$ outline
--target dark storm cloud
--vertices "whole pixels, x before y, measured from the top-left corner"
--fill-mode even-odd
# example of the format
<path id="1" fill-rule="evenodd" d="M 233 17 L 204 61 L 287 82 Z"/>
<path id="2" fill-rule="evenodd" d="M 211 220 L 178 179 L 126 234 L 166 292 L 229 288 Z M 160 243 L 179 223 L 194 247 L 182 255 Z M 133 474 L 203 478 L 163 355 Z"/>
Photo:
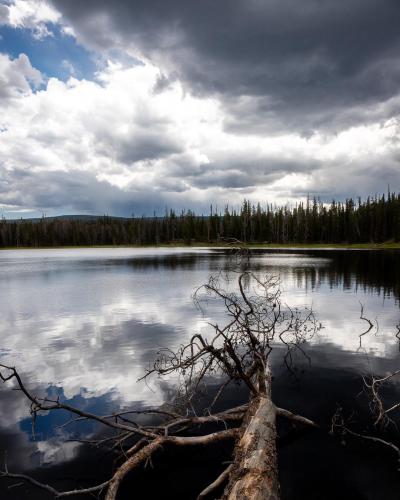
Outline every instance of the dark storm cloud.
<path id="1" fill-rule="evenodd" d="M 151 212 L 155 209 L 164 209 L 166 200 L 156 192 L 125 191 L 106 182 L 99 181 L 93 173 L 78 171 L 67 172 L 61 171 L 31 173 L 22 169 L 15 169 L 4 173 L 0 177 L 0 205 L 11 205 L 17 207 L 30 207 L 40 210 L 45 208 L 50 210 L 61 209 L 71 209 L 85 213 L 98 214 L 108 213 L 114 215 L 129 215 L 133 212 L 138 214 Z"/>
<path id="2" fill-rule="evenodd" d="M 230 189 L 237 189 L 261 186 L 270 184 L 286 175 L 294 173 L 309 173 L 323 166 L 321 163 L 315 160 L 310 160 L 298 158 L 287 160 L 266 155 L 255 158 L 250 158 L 246 156 L 234 155 L 227 154 L 217 162 L 210 163 L 200 166 L 196 172 L 187 173 L 187 180 L 192 185 L 201 189 L 213 187 L 218 187 Z"/>
<path id="3" fill-rule="evenodd" d="M 95 173 L 83 171 L 39 171 L 33 172 L 20 168 L 0 171 L 0 206 L 8 206 L 18 210 L 28 207 L 32 210 L 40 211 L 45 210 L 50 212 L 63 210 L 67 213 L 72 210 L 83 213 L 94 214 L 105 214 L 125 216 L 159 213 L 164 213 L 166 207 L 174 208 L 179 210 L 189 208 L 201 210 L 208 206 L 208 202 L 203 203 L 193 198 L 192 194 L 188 191 L 189 187 L 183 180 L 175 177 L 160 179 L 156 185 L 137 188 L 134 184 L 122 189 L 105 181 L 98 180 Z"/>
<path id="4" fill-rule="evenodd" d="M 291 192 L 294 197 L 318 196 L 323 202 L 331 203 L 332 199 L 341 200 L 352 197 L 355 198 L 361 194 L 370 195 L 387 192 L 388 188 L 397 191 L 400 185 L 400 160 L 398 151 L 394 151 L 383 156 L 378 154 L 367 159 L 359 160 L 354 160 L 350 165 L 337 161 L 329 168 L 323 168 L 314 172 L 311 183 L 305 188 L 292 187 Z"/>
<path id="5" fill-rule="evenodd" d="M 134 130 L 130 131 L 123 136 L 116 136 L 112 130 L 98 134 L 97 139 L 99 143 L 96 148 L 97 152 L 116 157 L 118 161 L 128 165 L 139 161 L 160 158 L 164 158 L 175 153 L 181 153 L 181 147 L 176 139 L 168 136 L 168 131 L 167 127 L 158 128 L 155 126 L 148 129 Z"/>
<path id="6" fill-rule="evenodd" d="M 259 133 L 291 129 L 307 134 L 316 129 L 346 126 L 368 121 L 369 117 L 359 111 L 361 106 L 372 106 L 386 101 L 398 93 L 400 81 L 400 3 L 396 0 L 231 0 L 210 1 L 164 0 L 107 1 L 103 0 L 69 1 L 53 0 L 55 6 L 73 26 L 81 40 L 93 46 L 107 50 L 127 45 L 153 60 L 171 76 L 177 76 L 187 83 L 192 90 L 202 95 L 217 95 L 222 99 L 229 114 L 225 124 L 228 129 L 237 132 L 252 130 Z M 382 111 L 384 116 L 392 113 L 387 107 Z M 168 81 L 167 76 L 161 84 Z"/>

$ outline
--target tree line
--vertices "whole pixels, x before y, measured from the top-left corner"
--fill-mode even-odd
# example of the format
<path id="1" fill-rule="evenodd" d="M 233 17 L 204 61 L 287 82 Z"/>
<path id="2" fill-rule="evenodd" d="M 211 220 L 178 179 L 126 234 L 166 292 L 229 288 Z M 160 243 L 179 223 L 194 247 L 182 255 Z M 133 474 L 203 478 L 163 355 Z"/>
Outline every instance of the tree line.
<path id="1" fill-rule="evenodd" d="M 253 205 L 246 199 L 238 210 L 225 207 L 224 212 L 218 212 L 211 206 L 209 215 L 199 215 L 191 210 L 185 210 L 179 213 L 169 210 L 161 217 L 144 217 L 118 218 L 107 216 L 100 216 L 96 218 L 52 218 L 8 220 L 3 218 L 0 224 L 0 247 L 26 247 L 100 245 L 152 245 L 172 243 L 213 243 L 225 238 L 233 238 L 248 243 L 380 243 L 389 241 L 400 242 L 400 193 L 389 193 L 384 195 L 355 200 L 350 198 L 343 202 L 333 201 L 327 204 L 316 198 L 308 199 L 293 206 Z"/>

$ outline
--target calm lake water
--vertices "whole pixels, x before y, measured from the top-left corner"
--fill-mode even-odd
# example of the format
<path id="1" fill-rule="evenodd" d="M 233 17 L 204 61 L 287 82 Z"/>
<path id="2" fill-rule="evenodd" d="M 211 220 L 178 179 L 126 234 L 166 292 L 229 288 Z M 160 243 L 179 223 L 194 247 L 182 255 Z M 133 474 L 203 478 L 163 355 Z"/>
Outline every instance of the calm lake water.
<path id="1" fill-rule="evenodd" d="M 0 358 L 2 363 L 16 366 L 31 389 L 38 393 L 59 396 L 71 404 L 103 415 L 118 409 L 162 404 L 174 382 L 154 380 L 148 385 L 136 382 L 161 347 L 175 348 L 196 331 L 207 331 L 207 321 L 216 318 L 223 322 L 223 310 L 212 304 L 202 313 L 193 305 L 192 294 L 210 276 L 232 264 L 225 251 L 213 249 L 114 249 L 25 250 L 0 252 Z M 277 357 L 275 364 L 274 396 L 276 403 L 327 425 L 337 406 L 356 411 L 354 426 L 360 430 L 367 428 L 369 420 L 365 401 L 359 395 L 362 388 L 362 376 L 372 372 L 383 374 L 400 366 L 399 349 L 396 326 L 400 321 L 400 253 L 395 251 L 286 250 L 254 251 L 250 266 L 256 273 L 280 275 L 284 301 L 293 306 L 311 306 L 323 327 L 306 347 L 310 360 L 298 357 L 295 376 L 286 371 Z M 328 498 L 399 499 L 400 484 L 395 457 L 385 449 L 352 441 L 343 446 L 323 430 L 280 440 L 279 459 L 283 498 Z M 3 386 L 0 391 L 0 454 L 6 453 L 9 470 L 26 471 L 61 488 L 76 486 L 76 481 L 103 481 L 111 468 L 110 460 L 69 439 L 94 435 L 98 430 L 90 424 L 56 428 L 69 418 L 61 412 L 39 417 L 33 438 L 28 405 L 21 395 Z M 193 498 L 193 484 L 200 490 L 195 480 L 176 490 L 176 484 L 188 466 L 184 459 L 177 476 L 161 465 L 158 473 L 138 479 L 138 498 Z M 9 489 L 3 480 L 0 484 L 1 498 L 48 498 L 26 486 Z M 366 323 L 360 319 L 360 302 L 364 307 L 364 314 L 380 326 L 359 340 Z M 205 462 L 194 466 L 202 468 L 205 482 L 212 474 L 212 460 L 206 457 Z M 163 492 L 144 483 L 150 477 L 162 477 Z M 225 397 L 238 401 L 245 396 L 238 388 Z M 390 385 L 390 398 L 400 394 L 399 383 Z"/>

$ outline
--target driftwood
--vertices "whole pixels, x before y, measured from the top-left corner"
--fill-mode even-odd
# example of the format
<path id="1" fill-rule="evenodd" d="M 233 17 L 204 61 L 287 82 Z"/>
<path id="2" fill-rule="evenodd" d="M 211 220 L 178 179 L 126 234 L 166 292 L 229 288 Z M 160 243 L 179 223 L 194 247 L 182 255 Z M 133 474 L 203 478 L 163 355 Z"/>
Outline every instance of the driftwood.
<path id="1" fill-rule="evenodd" d="M 279 498 L 279 488 L 276 443 L 276 409 L 268 393 L 253 399 L 244 420 L 241 437 L 235 448 L 235 457 L 229 483 L 226 490 L 225 499 L 232 500 L 245 498 L 257 500 L 275 500 Z"/>
<path id="2" fill-rule="evenodd" d="M 207 299 L 222 301 L 228 318 L 225 324 L 210 323 L 211 336 L 196 334 L 176 352 L 161 350 L 156 360 L 144 376 L 176 374 L 181 380 L 175 404 L 168 408 L 124 411 L 102 416 L 91 414 L 57 400 L 39 398 L 29 391 L 15 368 L 0 365 L 0 378 L 23 392 L 30 402 L 33 421 L 38 413 L 45 411 L 67 410 L 74 416 L 64 426 L 80 420 L 93 420 L 113 431 L 113 436 L 88 442 L 93 445 L 123 450 L 119 465 L 110 479 L 96 486 L 86 489 L 59 492 L 52 487 L 22 474 L 10 473 L 6 467 L 0 474 L 4 477 L 27 481 L 57 497 L 70 496 L 83 493 L 105 493 L 105 500 L 116 500 L 120 485 L 128 473 L 150 461 L 153 455 L 165 446 L 188 447 L 203 446 L 227 440 L 235 441 L 233 462 L 206 488 L 198 494 L 200 499 L 210 496 L 216 489 L 226 485 L 223 497 L 228 500 L 241 499 L 279 499 L 279 491 L 276 443 L 276 417 L 288 418 L 296 425 L 316 426 L 315 422 L 277 407 L 273 404 L 269 355 L 278 342 L 285 348 L 287 363 L 293 349 L 301 349 L 301 343 L 310 338 L 318 327 L 312 311 L 292 309 L 281 303 L 279 281 L 276 277 L 261 278 L 246 270 L 235 275 L 236 290 L 231 291 L 233 284 L 221 276 L 210 278 L 209 282 L 195 292 L 195 302 L 200 308 Z M 215 413 L 213 407 L 230 382 L 244 383 L 249 393 L 248 404 Z M 222 379 L 219 390 L 204 415 L 197 415 L 193 403 L 200 387 L 210 375 Z M 153 415 L 161 421 L 155 425 L 140 425 L 135 417 L 143 414 Z M 204 435 L 191 435 L 193 427 L 202 425 L 205 430 Z M 209 424 L 223 427 L 210 433 L 205 432 Z"/>

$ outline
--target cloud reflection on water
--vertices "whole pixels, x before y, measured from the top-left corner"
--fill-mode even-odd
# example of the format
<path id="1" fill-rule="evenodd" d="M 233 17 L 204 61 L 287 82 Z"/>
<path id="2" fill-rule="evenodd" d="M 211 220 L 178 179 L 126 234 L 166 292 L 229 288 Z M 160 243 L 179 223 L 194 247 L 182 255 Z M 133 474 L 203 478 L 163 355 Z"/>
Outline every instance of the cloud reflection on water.
<path id="1" fill-rule="evenodd" d="M 205 282 L 208 275 L 230 264 L 226 256 L 220 252 L 203 249 L 84 249 L 66 250 L 5 251 L 0 254 L 0 312 L 2 319 L 0 327 L 2 361 L 18 367 L 33 389 L 41 391 L 58 386 L 69 403 L 78 402 L 91 411 L 104 412 L 113 407 L 147 404 L 156 405 L 161 403 L 165 395 L 157 379 L 151 383 L 152 390 L 137 381 L 160 347 L 174 348 L 195 331 L 207 331 L 207 319 L 194 307 L 191 296 L 195 287 Z M 387 277 L 384 296 L 378 294 L 383 288 L 382 283 L 365 285 L 359 262 L 371 258 L 371 254 L 349 252 L 346 265 L 338 252 L 298 252 L 256 253 L 251 263 L 256 272 L 279 274 L 282 280 L 283 300 L 292 306 L 312 306 L 324 327 L 310 344 L 328 353 L 330 348 L 349 353 L 343 357 L 352 367 L 361 358 L 364 371 L 368 368 L 369 358 L 392 358 L 398 353 L 394 325 L 398 322 L 399 312 L 395 299 L 386 289 L 394 290 L 396 273 L 392 271 L 393 285 Z M 36 443 L 28 443 L 26 437 L 30 432 L 26 402 L 2 388 L 1 421 L 2 430 L 18 435 L 19 448 L 32 448 L 30 456 L 42 463 L 70 459 L 77 447 L 72 445 L 61 452 L 57 439 L 65 436 L 43 432 Z M 361 301 L 364 305 L 366 315 L 379 321 L 379 334 L 366 336 L 363 340 L 363 351 L 358 353 L 359 335 L 365 325 L 359 318 Z M 223 322 L 223 311 L 212 302 L 205 313 Z M 45 429 L 53 423 L 48 415 L 40 424 Z M 377 254 L 378 266 L 382 265 L 382 254 Z M 85 429 L 89 434 L 96 429 Z M 57 423 L 66 419 L 65 414 Z"/>

